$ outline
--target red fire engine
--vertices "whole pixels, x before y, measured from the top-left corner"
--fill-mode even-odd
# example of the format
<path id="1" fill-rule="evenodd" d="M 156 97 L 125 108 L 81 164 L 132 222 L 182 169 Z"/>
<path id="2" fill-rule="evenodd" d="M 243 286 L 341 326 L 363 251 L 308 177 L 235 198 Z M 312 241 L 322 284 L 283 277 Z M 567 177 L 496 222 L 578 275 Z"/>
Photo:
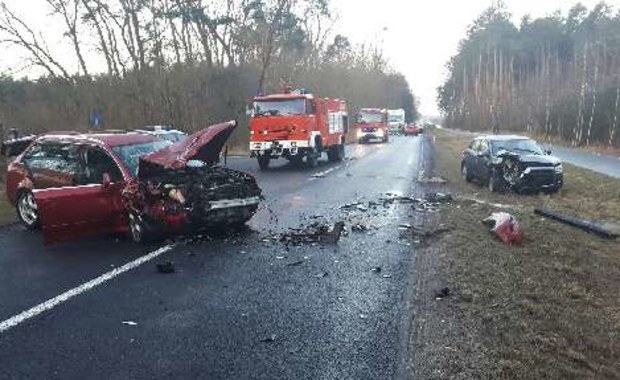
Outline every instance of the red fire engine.
<path id="1" fill-rule="evenodd" d="M 388 133 L 389 129 L 388 118 L 388 113 L 386 109 L 370 108 L 363 108 L 358 112 L 354 126 L 356 133 L 356 137 L 359 143 L 364 143 L 374 141 L 388 142 L 389 137 Z"/>
<path id="2" fill-rule="evenodd" d="M 294 91 L 289 88 L 282 93 L 255 97 L 252 106 L 250 146 L 251 156 L 257 158 L 259 166 L 263 170 L 269 167 L 270 160 L 282 157 L 296 164 L 301 163 L 304 157 L 308 166 L 315 166 L 322 153 L 326 152 L 330 162 L 341 161 L 344 157 L 345 136 L 348 130 L 348 116 L 346 100 L 317 98 L 303 89 Z"/>

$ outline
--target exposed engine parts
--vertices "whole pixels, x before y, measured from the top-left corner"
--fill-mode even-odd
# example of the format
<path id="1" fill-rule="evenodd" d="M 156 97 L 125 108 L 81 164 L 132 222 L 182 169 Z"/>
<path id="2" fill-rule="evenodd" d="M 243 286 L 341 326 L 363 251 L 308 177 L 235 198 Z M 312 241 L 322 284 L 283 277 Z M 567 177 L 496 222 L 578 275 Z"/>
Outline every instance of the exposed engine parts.
<path id="1" fill-rule="evenodd" d="M 162 169 L 159 174 L 137 179 L 128 186 L 123 193 L 130 210 L 149 223 L 149 227 L 156 228 L 163 224 L 179 232 L 185 232 L 220 226 L 243 224 L 254 215 L 262 198 L 261 191 L 254 177 L 248 174 L 218 166 L 205 166 L 203 167 L 187 167 L 183 169 Z"/>

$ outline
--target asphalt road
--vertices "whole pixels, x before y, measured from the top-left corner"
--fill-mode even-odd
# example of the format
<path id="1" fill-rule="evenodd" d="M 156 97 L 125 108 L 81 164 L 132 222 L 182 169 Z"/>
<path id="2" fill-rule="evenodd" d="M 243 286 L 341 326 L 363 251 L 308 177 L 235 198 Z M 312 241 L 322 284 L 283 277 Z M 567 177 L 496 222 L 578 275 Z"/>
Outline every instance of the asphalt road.
<path id="1" fill-rule="evenodd" d="M 574 149 L 556 146 L 549 146 L 553 154 L 566 162 L 582 168 L 589 169 L 616 178 L 620 178 L 620 157 L 600 154 Z"/>
<path id="2" fill-rule="evenodd" d="M 342 211 L 339 206 L 356 200 L 373 201 L 386 192 L 409 194 L 414 190 L 423 138 L 396 137 L 387 145 L 348 146 L 349 160 L 338 164 L 323 163 L 316 169 L 295 169 L 277 162 L 268 172 L 258 172 L 256 161 L 245 158 L 229 158 L 228 166 L 255 173 L 267 199 L 245 232 L 236 236 L 195 243 L 175 243 L 167 252 L 86 291 L 83 284 L 160 248 L 136 246 L 128 241 L 107 237 L 43 247 L 40 233 L 32 233 L 15 226 L 0 230 L 0 379 L 142 379 L 165 378 L 244 379 L 398 379 L 406 354 L 404 350 L 410 313 L 414 250 L 410 243 L 399 238 L 398 224 L 412 220 L 409 205 L 392 204 L 368 210 Z M 360 222 L 373 227 L 368 233 L 348 233 L 337 245 L 289 247 L 265 238 L 312 220 Z M 177 272 L 167 275 L 156 272 L 156 263 L 171 260 Z M 56 300 L 55 308 L 44 302 L 74 289 L 73 298 Z M 20 323 L 2 330 L 2 322 L 17 317 Z M 30 314 L 19 314 L 38 305 L 49 310 Z M 380 266 L 380 273 L 370 270 Z"/>

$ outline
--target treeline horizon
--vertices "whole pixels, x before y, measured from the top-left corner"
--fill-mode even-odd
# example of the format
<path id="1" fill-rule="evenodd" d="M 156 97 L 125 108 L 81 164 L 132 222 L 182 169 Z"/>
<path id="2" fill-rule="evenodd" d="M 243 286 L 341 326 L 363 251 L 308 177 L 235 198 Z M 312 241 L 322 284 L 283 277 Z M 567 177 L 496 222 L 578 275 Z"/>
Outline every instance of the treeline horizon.
<path id="1" fill-rule="evenodd" d="M 578 3 L 565 14 L 558 12 L 536 19 L 526 16 L 518 26 L 514 24 L 504 4 L 500 2 L 486 10 L 471 26 L 466 37 L 460 43 L 458 52 L 447 65 L 449 73 L 448 79 L 438 90 L 438 101 L 447 126 L 477 131 L 490 130 L 496 124 L 503 130 L 521 131 L 564 140 L 575 146 L 584 146 L 593 144 L 620 147 L 619 127 L 620 95 L 620 12 L 602 2 L 590 10 Z"/>
<path id="2" fill-rule="evenodd" d="M 319 96 L 348 99 L 351 112 L 364 107 L 404 108 L 411 122 L 418 117 L 414 96 L 405 77 L 389 67 L 379 47 L 352 44 L 347 37 L 330 33 L 337 19 L 330 13 L 329 0 L 190 0 L 38 0 L 41 6 L 46 6 L 64 27 L 64 43 L 73 53 L 73 58 L 60 60 L 34 26 L 29 24 L 4 3 L 0 2 L 0 44 L 7 49 L 17 49 L 28 56 L 28 64 L 39 68 L 44 75 L 36 79 L 17 79 L 9 75 L 0 75 L 0 119 L 5 129 L 16 128 L 24 132 L 36 133 L 52 130 L 86 130 L 94 113 L 100 117 L 102 129 L 135 129 L 147 125 L 171 125 L 191 132 L 222 120 L 237 119 L 243 125 L 248 120 L 245 111 L 252 97 L 258 94 L 280 91 L 286 84 L 307 88 Z M 239 127 L 232 139 L 233 144 L 247 141 L 248 130 Z M 104 62 L 104 72 L 98 72 Z"/>

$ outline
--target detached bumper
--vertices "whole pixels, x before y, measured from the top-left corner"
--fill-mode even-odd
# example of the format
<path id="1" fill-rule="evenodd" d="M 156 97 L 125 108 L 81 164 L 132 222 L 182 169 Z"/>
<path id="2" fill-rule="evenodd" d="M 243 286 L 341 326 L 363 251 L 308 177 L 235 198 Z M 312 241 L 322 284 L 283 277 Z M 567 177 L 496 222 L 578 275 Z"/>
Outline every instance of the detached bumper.
<path id="1" fill-rule="evenodd" d="M 250 151 L 252 157 L 259 156 L 269 156 L 273 158 L 277 158 L 281 156 L 294 156 L 298 155 L 310 147 L 309 141 L 305 140 L 280 140 L 276 141 L 250 142 Z"/>

